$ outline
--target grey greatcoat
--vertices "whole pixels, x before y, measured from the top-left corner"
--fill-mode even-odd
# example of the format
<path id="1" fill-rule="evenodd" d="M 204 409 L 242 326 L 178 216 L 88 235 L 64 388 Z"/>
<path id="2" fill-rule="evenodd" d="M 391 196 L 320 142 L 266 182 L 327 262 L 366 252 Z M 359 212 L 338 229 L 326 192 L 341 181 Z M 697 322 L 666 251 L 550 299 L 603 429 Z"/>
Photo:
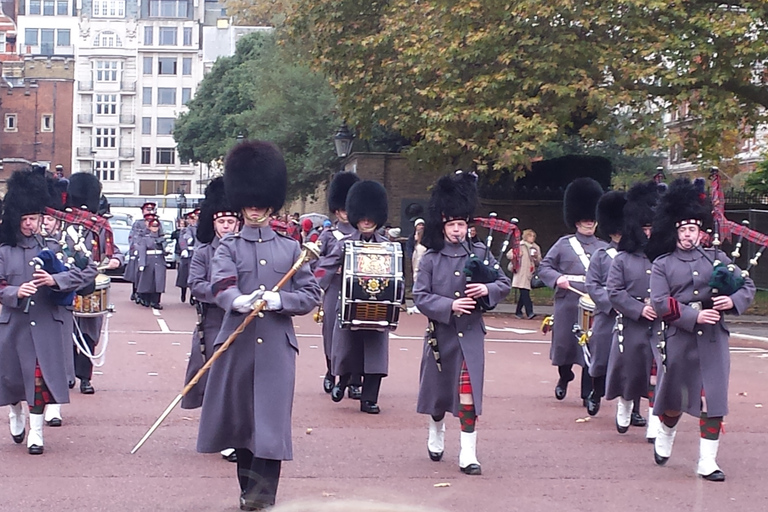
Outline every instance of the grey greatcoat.
<path id="1" fill-rule="evenodd" d="M 23 400 L 34 405 L 35 370 L 36 360 L 40 366 L 44 380 L 56 403 L 69 403 L 68 379 L 65 367 L 65 360 L 72 359 L 71 349 L 65 351 L 62 341 L 65 332 L 71 332 L 72 323 L 64 324 L 69 319 L 62 312 L 62 307 L 55 304 L 50 288 L 41 286 L 29 301 L 29 313 L 23 313 L 26 301 L 17 297 L 19 285 L 31 280 L 34 269 L 29 263 L 42 249 L 41 238 L 19 236 L 16 248 L 6 245 L 0 246 L 0 330 L 0 405 L 8 405 Z M 75 268 L 52 275 L 59 291 L 68 292 L 78 289 L 94 278 L 97 272 L 95 264 L 91 263 L 83 270 Z M 42 243 L 56 253 L 61 252 L 57 241 L 48 239 Z"/>
<path id="2" fill-rule="evenodd" d="M 417 412 L 425 414 L 438 415 L 448 411 L 457 417 L 459 410 L 459 380 L 462 362 L 466 362 L 471 384 L 475 410 L 478 415 L 482 414 L 482 407 L 484 376 L 484 345 L 485 327 L 481 312 L 476 308 L 471 315 L 457 315 L 452 310 L 452 303 L 457 298 L 465 296 L 466 278 L 462 271 L 467 259 L 466 245 L 446 242 L 441 251 L 428 250 L 421 260 L 417 279 L 413 289 L 414 303 L 422 313 L 434 322 L 442 366 L 442 371 L 438 371 L 433 351 L 425 339 L 422 354 Z M 488 298 L 491 305 L 495 306 L 507 296 L 511 287 L 510 279 L 499 269 L 496 281 L 486 284 L 489 292 Z M 471 250 L 482 259 L 485 252 L 485 245 L 476 241 Z M 491 257 L 490 265 L 497 262 Z"/>
<path id="3" fill-rule="evenodd" d="M 139 238 L 137 242 L 138 257 L 137 259 L 139 271 L 138 275 L 137 292 L 141 294 L 150 293 L 164 293 L 166 284 L 166 269 L 164 255 L 164 237 L 158 233 L 154 235 L 149 233 Z"/>
<path id="4" fill-rule="evenodd" d="M 606 284 L 613 259 L 616 255 L 617 243 L 611 242 L 608 246 L 597 250 L 591 259 L 586 276 L 586 289 L 595 306 L 592 334 L 589 340 L 589 347 L 591 356 L 590 377 L 602 377 L 606 375 L 611 347 L 612 334 L 616 319 L 616 312 L 613 308 L 606 289 Z"/>
<path id="5" fill-rule="evenodd" d="M 388 331 L 364 330 L 353 330 L 340 327 L 341 303 L 340 297 L 334 302 L 332 321 L 334 327 L 331 357 L 331 373 L 338 376 L 348 374 L 377 374 L 386 376 L 388 372 Z M 321 287 L 327 287 L 344 263 L 344 242 L 351 241 L 363 240 L 362 234 L 355 228 L 352 233 L 336 243 L 327 255 L 320 259 L 316 267 L 316 271 Z M 386 242 L 387 239 L 376 232 L 370 242 Z M 339 286 L 341 286 L 341 277 L 339 277 Z"/>
<path id="6" fill-rule="evenodd" d="M 138 284 L 138 251 L 137 246 L 138 240 L 149 232 L 144 219 L 138 219 L 133 223 L 131 231 L 129 234 L 129 252 L 126 256 L 126 262 L 124 272 L 124 279 L 135 284 Z"/>
<path id="7" fill-rule="evenodd" d="M 605 242 L 593 236 L 586 236 L 578 234 L 561 237 L 550 249 L 540 264 L 538 275 L 547 286 L 554 289 L 554 324 L 552 330 L 552 342 L 550 350 L 550 357 L 552 365 L 557 366 L 575 364 L 585 366 L 582 349 L 578 344 L 578 340 L 572 331 L 573 325 L 579 322 L 578 313 L 579 295 L 571 291 L 562 289 L 556 286 L 557 279 L 562 275 L 573 277 L 569 279 L 571 287 L 583 292 L 587 291 L 584 285 L 586 270 L 581 260 L 575 252 L 569 240 L 574 237 L 580 242 L 586 255 L 591 257 L 598 249 L 608 246 Z"/>
<path id="8" fill-rule="evenodd" d="M 191 259 L 188 284 L 192 296 L 199 303 L 196 308 L 203 308 L 202 337 L 200 325 L 196 325 L 192 338 L 192 344 L 185 378 L 186 385 L 197 372 L 214 353 L 214 344 L 224 318 L 224 310 L 217 306 L 214 299 L 211 286 L 211 264 L 215 251 L 220 244 L 220 239 L 215 236 L 211 243 L 199 245 Z M 194 409 L 202 406 L 204 393 L 208 376 L 206 372 L 198 382 L 182 399 L 181 407 L 185 409 Z M 200 348 L 204 346 L 204 353 Z"/>
<path id="9" fill-rule="evenodd" d="M 189 226 L 182 229 L 179 234 L 178 241 L 180 252 L 185 250 L 189 253 L 187 257 L 181 257 L 180 256 L 175 285 L 176 287 L 185 288 L 188 286 L 188 280 L 191 260 L 195 250 L 196 234 L 197 226 Z"/>
<path id="10" fill-rule="evenodd" d="M 212 366 L 204 394 L 197 447 L 198 452 L 213 453 L 228 448 L 246 448 L 259 458 L 278 460 L 292 460 L 291 421 L 295 376 L 295 361 L 298 345 L 293 326 L 293 316 L 309 313 L 320 301 L 320 289 L 308 266 L 304 264 L 280 291 L 282 307 L 279 311 L 268 311 L 254 319 L 241 335 Z M 217 305 L 226 311 L 222 326 L 215 343 L 219 346 L 242 322 L 247 316 L 232 310 L 232 303 L 240 294 L 249 294 L 258 289 L 269 290 L 287 273 L 300 254 L 300 246 L 296 241 L 276 234 L 270 227 L 256 228 L 245 226 L 239 234 L 231 234 L 223 237 L 211 263 L 212 292 Z"/>
<path id="11" fill-rule="evenodd" d="M 642 317 L 642 310 L 646 304 L 650 305 L 650 285 L 651 263 L 642 251 L 633 253 L 621 252 L 616 256 L 608 276 L 607 288 L 610 300 L 615 310 L 621 314 L 619 321 L 622 328 L 622 351 L 620 347 L 618 329 L 613 333 L 610 356 L 607 371 L 606 396 L 609 400 L 617 397 L 632 400 L 648 396 L 648 392 L 654 349 L 658 342 L 657 332 L 659 327 L 658 322 L 653 322 Z"/>
<path id="12" fill-rule="evenodd" d="M 727 264 L 731 262 L 722 251 L 706 250 L 709 260 L 697 250 L 684 251 L 678 248 L 673 252 L 657 258 L 653 263 L 650 283 L 652 305 L 659 316 L 667 322 L 666 363 L 665 368 L 660 369 L 661 378 L 656 390 L 654 414 L 659 415 L 668 410 L 685 412 L 700 417 L 702 389 L 706 397 L 708 416 L 721 417 L 728 414 L 728 389 L 730 365 L 728 337 L 729 333 L 721 314 L 721 320 L 715 325 L 697 324 L 699 311 L 689 304 L 700 301 L 705 303 L 713 296 L 708 284 L 713 268 L 711 261 L 717 258 Z M 756 287 L 750 278 L 746 278 L 746 284 L 730 296 L 735 307 L 727 313 L 741 315 L 753 301 Z M 675 319 L 666 316 L 670 314 L 669 301 L 672 297 L 679 303 L 680 317 Z"/>

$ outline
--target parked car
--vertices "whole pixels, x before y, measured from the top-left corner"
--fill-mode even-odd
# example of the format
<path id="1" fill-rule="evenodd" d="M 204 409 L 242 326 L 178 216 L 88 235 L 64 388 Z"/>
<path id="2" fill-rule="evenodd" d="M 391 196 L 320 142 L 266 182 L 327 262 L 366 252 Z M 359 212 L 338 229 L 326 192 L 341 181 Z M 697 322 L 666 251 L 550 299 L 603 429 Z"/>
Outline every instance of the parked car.
<path id="1" fill-rule="evenodd" d="M 110 218 L 110 223 L 112 227 L 113 241 L 123 255 L 128 259 L 129 245 L 128 240 L 131 230 L 131 226 L 123 225 L 113 225 Z M 116 280 L 123 280 L 123 277 L 125 269 L 124 264 L 118 268 L 106 270 L 106 274 Z"/>
<path id="2" fill-rule="evenodd" d="M 170 237 L 175 229 L 173 220 L 162 219 L 161 217 L 160 221 L 162 225 L 162 228 L 165 239 L 164 250 L 164 258 L 166 263 L 166 267 L 170 269 L 175 269 L 177 264 L 177 256 L 175 253 L 176 243 L 177 242 Z"/>
<path id="3" fill-rule="evenodd" d="M 134 221 L 132 216 L 130 214 L 118 213 L 108 215 L 108 220 L 110 224 L 113 228 L 117 226 L 125 226 L 132 227 Z"/>

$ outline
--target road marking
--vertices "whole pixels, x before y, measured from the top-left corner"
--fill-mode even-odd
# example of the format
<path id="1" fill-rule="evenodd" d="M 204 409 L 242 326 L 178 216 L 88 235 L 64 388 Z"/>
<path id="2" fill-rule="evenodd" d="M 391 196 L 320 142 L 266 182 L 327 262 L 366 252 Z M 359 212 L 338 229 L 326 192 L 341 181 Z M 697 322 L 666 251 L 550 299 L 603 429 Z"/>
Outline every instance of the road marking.
<path id="1" fill-rule="evenodd" d="M 161 318 L 157 318 L 157 321 L 160 327 L 162 332 L 166 333 L 170 332 L 170 330 L 165 320 Z"/>
<path id="2" fill-rule="evenodd" d="M 755 340 L 757 341 L 768 342 L 768 337 L 759 336 L 739 333 L 733 333 L 732 332 L 731 337 L 737 337 L 745 339 Z"/>
<path id="3" fill-rule="evenodd" d="M 520 335 L 529 334 L 538 332 L 537 330 L 523 329 L 508 327 L 498 328 L 486 325 L 486 330 L 493 332 L 509 332 Z"/>
<path id="4" fill-rule="evenodd" d="M 155 316 L 160 316 L 161 314 L 159 310 L 152 308 L 152 311 Z"/>
<path id="5" fill-rule="evenodd" d="M 180 343 L 178 342 L 172 342 L 172 345 L 175 346 L 180 346 Z"/>
<path id="6" fill-rule="evenodd" d="M 137 355 L 146 355 L 146 352 L 144 351 L 137 351 Z"/>
<path id="7" fill-rule="evenodd" d="M 148 372 L 147 376 L 158 376 L 158 373 L 154 372 Z"/>

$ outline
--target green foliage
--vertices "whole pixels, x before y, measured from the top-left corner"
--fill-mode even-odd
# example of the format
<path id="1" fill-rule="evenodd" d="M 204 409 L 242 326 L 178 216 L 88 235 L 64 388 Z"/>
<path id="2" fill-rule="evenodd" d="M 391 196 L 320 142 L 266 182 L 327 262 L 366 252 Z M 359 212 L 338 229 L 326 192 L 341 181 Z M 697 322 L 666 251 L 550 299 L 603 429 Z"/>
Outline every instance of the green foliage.
<path id="1" fill-rule="evenodd" d="M 335 114 L 337 108 L 334 95 L 325 78 L 297 61 L 288 48 L 278 45 L 273 34 L 254 33 L 239 39 L 235 56 L 217 60 L 212 70 L 202 81 L 195 97 L 188 105 L 190 110 L 179 117 L 174 132 L 180 157 L 199 162 L 211 162 L 219 160 L 235 142 L 241 132 L 245 138 L 268 140 L 278 145 L 285 156 L 289 175 L 289 198 L 312 195 L 320 182 L 324 181 L 338 166 L 331 137 L 341 121 Z"/>
<path id="2" fill-rule="evenodd" d="M 744 188 L 750 193 L 764 195 L 768 195 L 768 159 L 765 159 L 758 164 L 756 170 L 747 177 L 744 184 Z"/>

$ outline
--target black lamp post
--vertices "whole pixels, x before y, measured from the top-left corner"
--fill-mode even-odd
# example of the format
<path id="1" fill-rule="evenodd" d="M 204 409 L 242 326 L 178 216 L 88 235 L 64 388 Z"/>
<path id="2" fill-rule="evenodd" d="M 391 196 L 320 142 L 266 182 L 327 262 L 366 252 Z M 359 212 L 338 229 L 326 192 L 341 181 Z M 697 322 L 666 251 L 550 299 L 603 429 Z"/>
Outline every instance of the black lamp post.
<path id="1" fill-rule="evenodd" d="M 183 215 L 184 211 L 187 207 L 187 199 L 185 195 L 184 187 L 180 187 L 177 199 L 178 214 L 178 218 L 181 219 Z"/>
<path id="2" fill-rule="evenodd" d="M 345 122 L 337 131 L 334 137 L 334 142 L 336 154 L 341 159 L 343 159 L 350 155 L 354 138 L 354 134 L 349 129 Z"/>
<path id="3" fill-rule="evenodd" d="M 244 139 L 244 136 L 242 132 L 239 132 L 236 139 L 238 144 L 242 143 Z"/>

